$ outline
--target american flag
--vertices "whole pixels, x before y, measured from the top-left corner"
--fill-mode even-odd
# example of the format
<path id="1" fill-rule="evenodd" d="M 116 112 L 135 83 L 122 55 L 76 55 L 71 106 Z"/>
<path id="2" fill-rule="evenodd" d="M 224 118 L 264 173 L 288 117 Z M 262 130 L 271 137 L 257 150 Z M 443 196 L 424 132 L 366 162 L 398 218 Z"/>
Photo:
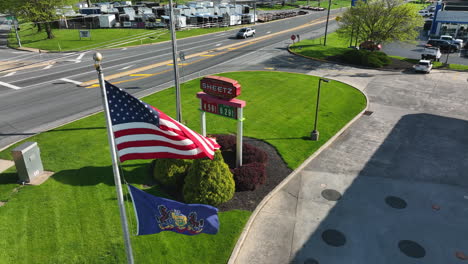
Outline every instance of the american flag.
<path id="1" fill-rule="evenodd" d="M 180 159 L 195 159 L 207 157 L 213 158 L 215 150 L 221 148 L 214 139 L 205 137 L 188 128 L 165 114 L 159 110 L 147 104 L 106 81 L 105 85 L 111 120 L 118 154 L 121 162 L 128 160 L 141 159 L 171 158 Z"/>

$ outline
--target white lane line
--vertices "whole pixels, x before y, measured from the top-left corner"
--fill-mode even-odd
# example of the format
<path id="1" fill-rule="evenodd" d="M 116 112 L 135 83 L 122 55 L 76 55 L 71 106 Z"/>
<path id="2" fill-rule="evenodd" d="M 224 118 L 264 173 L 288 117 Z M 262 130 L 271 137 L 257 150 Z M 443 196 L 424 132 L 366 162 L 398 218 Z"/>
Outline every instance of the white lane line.
<path id="1" fill-rule="evenodd" d="M 127 69 L 135 65 L 131 65 L 121 68 L 123 70 Z"/>
<path id="2" fill-rule="evenodd" d="M 8 83 L 2 82 L 0 80 L 0 85 L 3 86 L 13 89 L 18 90 L 22 88 Z"/>
<path id="3" fill-rule="evenodd" d="M 265 33 L 267 34 L 272 33 L 270 32 L 272 31 L 268 31 L 268 32 Z"/>
<path id="4" fill-rule="evenodd" d="M 121 49 L 122 51 L 127 50 L 127 48 L 123 48 Z"/>
<path id="5" fill-rule="evenodd" d="M 11 72 L 7 74 L 3 77 L 11 76 L 15 74 L 17 72 Z"/>
<path id="6" fill-rule="evenodd" d="M 217 47 L 223 44 L 219 43 L 214 46 L 218 46 Z"/>
<path id="7" fill-rule="evenodd" d="M 23 54 L 27 52 L 21 51 L 15 51 L 17 52 L 13 52 L 11 53 L 18 54 Z"/>
<path id="8" fill-rule="evenodd" d="M 49 64 L 51 65 L 48 65 L 42 69 L 50 69 L 53 65 L 54 64 Z"/>
<path id="9" fill-rule="evenodd" d="M 76 59 L 76 61 L 83 59 L 82 58 L 85 54 L 86 53 L 81 53 Z"/>
<path id="10" fill-rule="evenodd" d="M 60 78 L 62 79 L 58 79 L 60 80 L 71 83 L 79 85 L 83 82 L 75 81 L 70 79 L 64 78 Z"/>

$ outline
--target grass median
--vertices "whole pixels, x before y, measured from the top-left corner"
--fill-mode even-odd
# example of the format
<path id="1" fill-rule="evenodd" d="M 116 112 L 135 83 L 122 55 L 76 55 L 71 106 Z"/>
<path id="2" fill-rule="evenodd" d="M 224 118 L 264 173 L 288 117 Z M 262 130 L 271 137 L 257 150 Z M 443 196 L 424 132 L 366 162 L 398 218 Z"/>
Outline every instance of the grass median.
<path id="1" fill-rule="evenodd" d="M 45 169 L 56 173 L 43 185 L 18 187 L 14 182 L 17 176 L 13 167 L 0 175 L 0 197 L 6 203 L 0 207 L 0 263 L 125 263 L 125 258 L 105 126 L 103 114 L 99 113 L 80 120 L 37 135 L 27 140 L 38 142 Z M 335 81 L 322 85 L 318 127 L 321 139 L 316 142 L 308 140 L 314 121 L 318 77 L 282 72 L 233 72 L 220 75 L 238 80 L 242 87 L 241 99 L 246 101 L 244 129 L 245 136 L 261 139 L 273 145 L 291 169 L 296 168 L 365 107 L 366 99 L 361 92 L 345 84 Z M 220 232 L 216 235 L 185 236 L 170 232 L 144 236 L 131 237 L 136 263 L 226 263 L 237 240 L 251 212 L 238 210 L 220 212 Z M 146 186 L 149 176 L 149 160 L 136 160 L 123 163 L 123 174 L 128 182 L 156 195 L 169 197 L 156 186 Z M 193 129 L 199 130 L 199 102 L 195 95 L 199 90 L 199 79 L 181 84 L 184 122 Z M 175 90 L 170 88 L 142 99 L 173 117 L 175 112 Z M 207 115 L 207 133 L 236 133 L 236 121 L 214 115 Z M 126 202 L 131 230 L 137 230 L 130 202 Z M 0 153 L 1 159 L 12 159 L 10 152 L 18 143 Z"/>

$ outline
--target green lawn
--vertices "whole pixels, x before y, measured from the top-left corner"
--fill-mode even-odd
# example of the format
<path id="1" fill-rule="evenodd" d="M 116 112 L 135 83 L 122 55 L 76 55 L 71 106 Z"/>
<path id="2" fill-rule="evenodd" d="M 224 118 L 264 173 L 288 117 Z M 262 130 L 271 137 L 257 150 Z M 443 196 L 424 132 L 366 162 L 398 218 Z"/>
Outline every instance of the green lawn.
<path id="1" fill-rule="evenodd" d="M 37 32 L 37 28 L 33 27 L 31 23 L 21 25 L 20 36 L 22 46 L 26 47 L 52 51 L 71 51 L 101 48 L 119 41 L 124 43 L 113 47 L 121 47 L 155 43 L 170 40 L 170 32 L 166 29 L 124 29 L 120 28 L 106 29 L 94 29 L 90 30 L 91 38 L 82 38 L 80 41 L 79 30 L 71 29 L 53 29 L 54 39 L 47 39 L 47 35 L 45 31 Z M 230 30 L 236 27 L 222 27 L 220 28 L 212 28 L 185 30 L 177 32 L 177 39 L 217 32 Z M 9 36 L 8 41 L 10 47 L 18 47 L 15 33 L 12 31 Z"/>
<path id="2" fill-rule="evenodd" d="M 56 172 L 54 176 L 40 186 L 24 186 L 14 193 L 16 174 L 13 168 L 0 175 L 0 199 L 8 201 L 0 210 L 0 263 L 125 263 L 124 251 L 104 120 L 102 112 L 35 136 L 27 140 L 38 142 L 45 169 Z M 258 138 L 273 144 L 292 170 L 296 168 L 366 106 L 365 96 L 348 85 L 335 81 L 322 85 L 318 128 L 321 136 L 318 142 L 307 140 L 313 127 L 318 77 L 280 72 L 234 72 L 221 75 L 237 79 L 242 86 L 241 99 L 246 100 L 244 131 L 246 136 Z M 220 213 L 220 232 L 216 235 L 185 236 L 170 232 L 144 236 L 131 237 L 136 263 L 226 263 L 237 240 L 251 212 L 234 210 Z M 183 119 L 188 126 L 199 131 L 199 103 L 195 96 L 199 90 L 199 78 L 181 85 L 182 95 Z M 141 188 L 147 182 L 149 161 L 139 160 L 124 162 L 123 171 L 127 181 Z M 175 92 L 172 88 L 154 94 L 142 99 L 172 116 L 175 114 Z M 236 121 L 213 115 L 207 115 L 207 133 L 235 133 Z M 131 204 L 126 202 L 132 231 L 136 231 Z M 11 159 L 10 152 L 17 144 L 0 153 L 1 159 Z M 168 197 L 157 186 L 146 190 L 153 194 Z"/>
<path id="3" fill-rule="evenodd" d="M 348 50 L 349 40 L 341 38 L 334 32 L 327 34 L 327 39 L 326 46 L 323 45 L 324 41 L 324 36 L 316 39 L 306 39 L 291 45 L 291 50 L 297 53 L 302 55 L 319 59 L 325 59 L 330 56 L 340 55 L 341 54 Z"/>
<path id="4" fill-rule="evenodd" d="M 297 1 L 293 4 L 287 4 L 284 6 L 280 5 L 276 5 L 272 7 L 259 7 L 258 10 L 262 10 L 266 11 L 273 10 L 281 10 L 294 9 L 299 7 L 300 6 L 304 6 L 319 7 L 328 8 L 329 2 L 325 0 L 319 1 L 309 0 L 311 1 Z M 350 0 L 332 0 L 331 3 L 331 9 L 336 9 L 344 7 L 348 7 L 352 4 Z M 315 11 L 310 11 L 313 12 Z"/>
<path id="5" fill-rule="evenodd" d="M 325 59 L 330 56 L 335 56 L 343 54 L 345 51 L 349 50 L 349 39 L 344 38 L 340 38 L 336 32 L 334 32 L 327 35 L 327 45 L 323 47 L 324 38 L 322 37 L 315 39 L 310 39 L 302 40 L 290 46 L 291 50 L 296 53 L 305 56 L 318 59 Z M 468 65 L 452 64 L 446 66 L 441 62 L 434 62 L 434 68 L 446 68 L 455 70 L 468 71 Z M 415 59 L 410 59 L 398 56 L 390 56 L 390 57 L 401 60 L 407 61 L 412 63 L 416 63 L 419 61 Z M 441 61 L 444 61 L 444 56 L 443 54 Z"/>

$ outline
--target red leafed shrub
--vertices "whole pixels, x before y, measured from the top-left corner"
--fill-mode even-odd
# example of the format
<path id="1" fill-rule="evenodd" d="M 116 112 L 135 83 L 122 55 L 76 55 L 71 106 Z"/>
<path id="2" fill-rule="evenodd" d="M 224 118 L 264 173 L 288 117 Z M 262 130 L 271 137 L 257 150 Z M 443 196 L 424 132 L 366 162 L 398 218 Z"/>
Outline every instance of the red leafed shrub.
<path id="1" fill-rule="evenodd" d="M 238 168 L 230 169 L 234 176 L 235 184 L 236 191 L 253 191 L 259 186 L 265 183 L 266 179 L 266 174 L 265 165 L 262 163 L 255 162 L 253 163 L 246 164 Z"/>
<path id="2" fill-rule="evenodd" d="M 221 151 L 235 151 L 236 149 L 236 137 L 232 135 L 220 134 L 214 134 L 216 135 L 211 135 L 216 138 L 217 143 L 221 146 Z"/>
<path id="3" fill-rule="evenodd" d="M 243 144 L 242 158 L 243 164 L 248 164 L 256 162 L 264 164 L 267 162 L 268 158 L 267 154 L 262 150 L 249 144 Z"/>
<path id="4" fill-rule="evenodd" d="M 243 147 L 242 162 L 243 166 L 236 168 L 236 136 L 232 135 L 213 135 L 216 139 L 221 148 L 222 155 L 225 161 L 233 173 L 236 187 L 236 191 L 253 191 L 260 185 L 264 184 L 266 180 L 266 165 L 268 158 L 267 153 L 261 149 L 247 143 L 243 143 Z"/>

